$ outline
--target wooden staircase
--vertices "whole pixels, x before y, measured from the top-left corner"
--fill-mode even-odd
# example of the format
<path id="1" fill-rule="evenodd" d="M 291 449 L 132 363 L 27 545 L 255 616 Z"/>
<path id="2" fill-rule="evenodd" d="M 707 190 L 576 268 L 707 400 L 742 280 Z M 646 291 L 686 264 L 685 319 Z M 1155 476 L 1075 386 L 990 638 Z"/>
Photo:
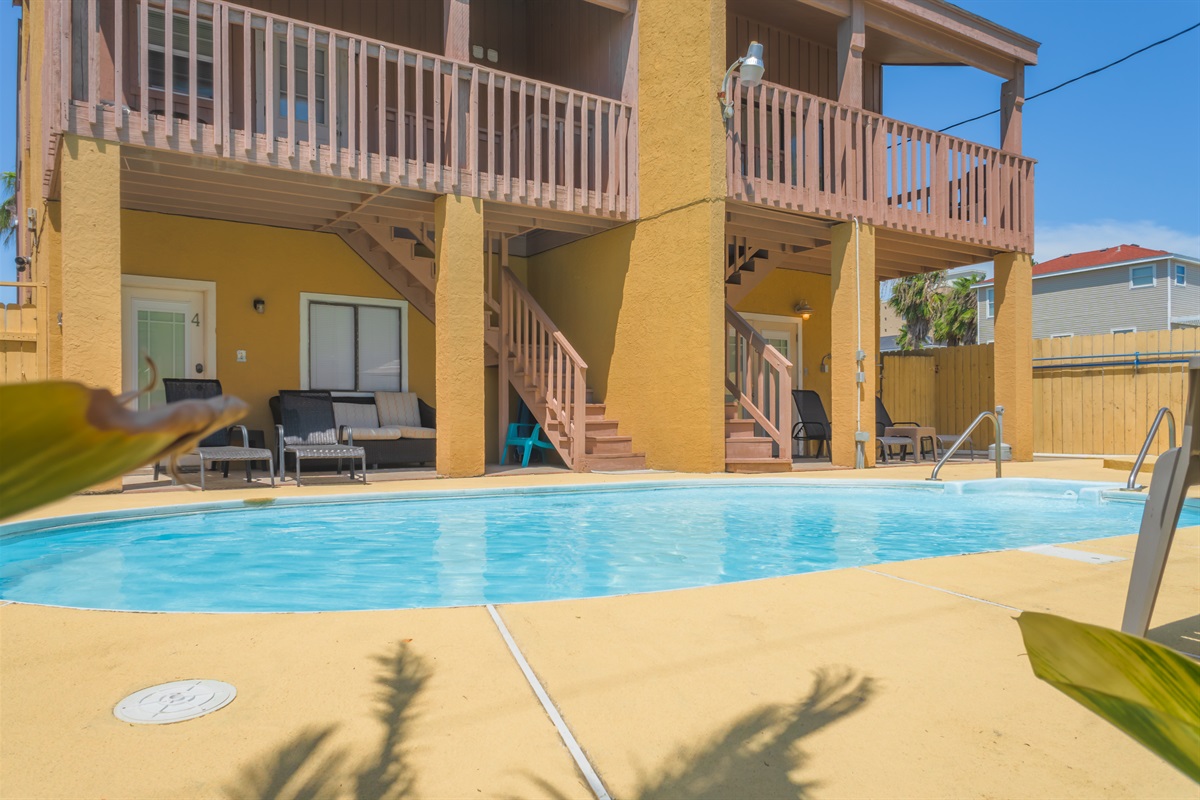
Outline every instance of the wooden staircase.
<path id="1" fill-rule="evenodd" d="M 732 472 L 784 472 L 792 469 L 792 365 L 738 314 L 726 304 L 726 327 L 733 335 L 735 346 L 727 364 L 726 390 L 734 401 L 726 405 L 725 431 L 726 435 L 725 456 L 726 470 Z"/>
<path id="2" fill-rule="evenodd" d="M 645 453 L 634 451 L 631 437 L 620 435 L 618 421 L 607 417 L 605 404 L 592 402 L 586 383 L 586 365 L 553 322 L 511 271 L 501 267 L 499 362 L 501 385 L 511 384 L 542 427 L 548 440 L 568 467 L 577 472 L 645 470 Z M 505 438 L 509 418 L 507 392 L 502 391 L 500 404 L 501 442 Z"/>

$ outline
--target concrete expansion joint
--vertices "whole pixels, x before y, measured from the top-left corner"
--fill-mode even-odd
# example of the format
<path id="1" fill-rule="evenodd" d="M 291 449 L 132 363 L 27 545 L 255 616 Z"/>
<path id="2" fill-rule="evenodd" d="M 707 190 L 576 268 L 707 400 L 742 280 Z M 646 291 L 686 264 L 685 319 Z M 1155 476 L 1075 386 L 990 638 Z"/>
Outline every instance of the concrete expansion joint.
<path id="1" fill-rule="evenodd" d="M 495 606 L 489 603 L 486 609 L 538 700 L 550 719 L 571 756 L 597 800 L 612 800 L 610 795 L 576 739 L 530 666 L 499 614 Z"/>
<path id="2" fill-rule="evenodd" d="M 865 567 L 855 567 L 854 569 L 928 589 L 950 595 L 1014 612 L 1021 613 L 1022 609 L 970 595 L 908 579 L 895 575 Z"/>

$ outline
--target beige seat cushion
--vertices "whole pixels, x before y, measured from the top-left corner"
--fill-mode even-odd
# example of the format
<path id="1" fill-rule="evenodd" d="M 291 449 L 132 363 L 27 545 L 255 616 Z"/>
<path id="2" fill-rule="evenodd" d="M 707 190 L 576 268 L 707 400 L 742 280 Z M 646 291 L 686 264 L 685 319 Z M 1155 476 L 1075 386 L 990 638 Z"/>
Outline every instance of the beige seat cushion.
<path id="1" fill-rule="evenodd" d="M 436 429 L 417 426 L 402 426 L 397 429 L 400 431 L 400 438 L 409 439 L 436 439 Z"/>
<path id="2" fill-rule="evenodd" d="M 416 394 L 411 392 L 375 392 L 375 400 L 380 426 L 394 426 L 420 427 L 421 423 L 418 401 Z"/>
<path id="3" fill-rule="evenodd" d="M 397 440 L 403 437 L 402 431 L 405 430 L 398 426 L 366 427 L 361 428 L 351 426 L 351 431 L 355 442 L 374 440 Z"/>
<path id="4" fill-rule="evenodd" d="M 334 402 L 333 405 L 335 422 L 338 427 L 347 426 L 354 428 L 377 428 L 381 426 L 375 405 L 371 404 Z"/>

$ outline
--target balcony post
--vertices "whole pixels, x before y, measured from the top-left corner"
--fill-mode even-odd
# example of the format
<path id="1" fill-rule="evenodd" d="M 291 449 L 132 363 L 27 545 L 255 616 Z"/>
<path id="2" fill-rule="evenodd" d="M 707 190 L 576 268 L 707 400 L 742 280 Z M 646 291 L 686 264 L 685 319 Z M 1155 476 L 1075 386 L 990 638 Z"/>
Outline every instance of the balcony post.
<path id="1" fill-rule="evenodd" d="M 863 73 L 862 56 L 865 45 L 865 15 L 864 0 L 850 0 L 850 16 L 840 22 L 838 28 L 838 103 L 854 108 L 863 108 Z"/>
<path id="2" fill-rule="evenodd" d="M 1000 124 L 1001 150 L 1019 155 L 1022 150 L 1022 112 L 1025 99 L 1024 76 L 1024 65 L 1016 64 L 1012 78 L 1001 85 L 1001 105 Z"/>
<path id="3" fill-rule="evenodd" d="M 1011 447 L 1013 461 L 1033 461 L 1032 289 L 1032 260 L 1030 254 L 1010 252 L 998 254 L 994 260 L 994 354 L 993 379 L 995 404 L 1005 408 L 1003 432 L 1005 440 Z"/>
<path id="4" fill-rule="evenodd" d="M 443 195 L 436 198 L 434 204 L 436 239 L 436 277 L 435 300 L 437 312 L 435 331 L 436 406 L 438 413 L 437 474 L 448 477 L 470 477 L 484 474 L 486 452 L 485 340 L 484 299 L 484 261 L 481 255 L 481 244 L 484 240 L 482 200 L 458 195 Z"/>
<path id="5" fill-rule="evenodd" d="M 470 0 L 444 0 L 444 55 L 448 58 L 466 62 L 470 62 Z"/>
<path id="6" fill-rule="evenodd" d="M 863 466 L 874 467 L 876 455 L 875 434 L 875 399 L 879 342 L 876 323 L 879 301 L 875 253 L 875 226 L 852 222 L 833 225 L 831 248 L 831 363 L 831 460 L 834 465 L 856 467 L 857 431 L 867 432 L 867 441 L 863 442 Z M 864 357 L 857 359 L 860 348 Z M 857 381 L 861 371 L 863 380 Z"/>

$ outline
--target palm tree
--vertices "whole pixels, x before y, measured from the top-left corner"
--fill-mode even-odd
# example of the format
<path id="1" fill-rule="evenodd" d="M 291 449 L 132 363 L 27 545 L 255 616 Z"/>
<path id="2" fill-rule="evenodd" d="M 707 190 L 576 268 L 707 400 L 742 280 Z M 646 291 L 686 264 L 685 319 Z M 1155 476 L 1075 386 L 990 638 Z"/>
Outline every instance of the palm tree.
<path id="1" fill-rule="evenodd" d="M 893 292 L 887 303 L 904 322 L 897 340 L 897 345 L 903 350 L 918 350 L 922 348 L 930 333 L 936 314 L 936 308 L 939 302 L 939 289 L 944 285 L 944 271 L 936 271 L 903 277 L 897 280 L 893 286 Z"/>
<path id="2" fill-rule="evenodd" d="M 977 335 L 977 294 L 974 285 L 980 280 L 978 275 L 967 275 L 955 279 L 949 292 L 939 295 L 935 303 L 936 311 L 933 323 L 933 338 L 935 342 L 949 346 L 955 346 L 975 343 Z"/>
<path id="3" fill-rule="evenodd" d="M 0 243 L 7 245 L 12 241 L 15 235 L 17 223 L 16 214 L 16 174 L 12 171 L 0 172 L 0 188 L 5 196 L 3 202 L 0 206 Z"/>

